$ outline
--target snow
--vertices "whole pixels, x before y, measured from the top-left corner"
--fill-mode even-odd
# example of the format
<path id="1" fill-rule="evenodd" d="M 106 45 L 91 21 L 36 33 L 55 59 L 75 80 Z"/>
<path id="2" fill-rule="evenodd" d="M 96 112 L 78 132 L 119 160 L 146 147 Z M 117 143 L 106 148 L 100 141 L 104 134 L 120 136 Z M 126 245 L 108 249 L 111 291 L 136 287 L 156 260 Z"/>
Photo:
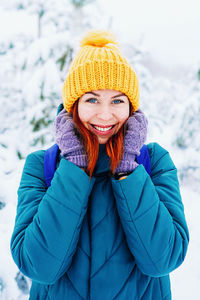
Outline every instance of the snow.
<path id="1" fill-rule="evenodd" d="M 12 0 L 7 3 L 2 1 L 0 11 L 0 76 L 1 84 L 0 91 L 1 95 L 0 110 L 1 117 L 0 136 L 0 187 L 1 191 L 0 200 L 0 300 L 27 300 L 31 281 L 20 273 L 13 261 L 10 251 L 10 241 L 16 215 L 17 201 L 17 193 L 25 157 L 31 152 L 42 148 L 45 149 L 53 143 L 53 123 L 56 113 L 56 109 L 61 100 L 62 86 L 70 61 L 76 53 L 78 43 L 84 32 L 91 28 L 107 28 L 113 31 L 121 44 L 121 48 L 135 69 L 140 81 L 140 99 L 141 107 L 147 116 L 149 121 L 148 142 L 157 142 L 168 150 L 178 170 L 181 192 L 190 233 L 190 242 L 188 251 L 185 261 L 178 269 L 171 273 L 171 280 L 173 300 L 199 299 L 200 265 L 199 251 L 200 247 L 199 205 L 200 151 L 200 80 L 199 76 L 200 64 L 200 40 L 198 31 L 200 20 L 199 15 L 200 7 L 199 1 L 174 1 L 170 0 L 166 3 L 156 0 L 148 1 L 142 0 L 137 2 L 128 0 L 122 2 L 102 0 L 98 2 L 94 1 L 80 9 L 75 8 L 69 3 L 66 7 L 65 0 L 60 0 L 58 5 L 54 0 L 49 1 L 47 6 L 43 0 L 29 1 Z M 38 28 L 38 12 L 42 4 L 45 12 L 41 20 L 41 32 L 39 36 Z M 65 64 L 62 66 L 62 57 L 66 54 Z M 20 3 L 24 5 L 24 9 L 17 9 Z"/>
<path id="2" fill-rule="evenodd" d="M 193 0 L 189 1 L 185 0 L 170 0 L 166 1 L 152 0 L 151 1 L 145 0 L 138 1 L 124 0 L 123 3 L 123 8 L 121 2 L 112 0 L 101 0 L 101 2 L 104 6 L 105 11 L 109 11 L 113 17 L 112 20 L 113 28 L 119 33 L 126 42 L 128 38 L 133 45 L 139 38 L 143 41 L 145 48 L 150 51 L 154 59 L 167 66 L 181 64 L 194 64 L 199 62 L 200 37 L 199 35 L 200 17 L 199 19 L 200 4 L 198 0 Z"/>
<path id="3" fill-rule="evenodd" d="M 171 283 L 173 294 L 173 299 L 182 300 L 194 299 L 197 300 L 199 299 L 199 293 L 200 271 L 199 265 L 200 263 L 200 258 L 199 254 L 200 244 L 199 235 L 200 237 L 199 216 L 199 212 L 198 210 L 199 206 L 197 202 L 199 197 L 199 192 L 195 192 L 188 186 L 182 186 L 181 189 L 184 204 L 185 208 L 185 213 L 189 228 L 190 234 L 190 241 L 186 259 L 182 265 L 178 269 L 171 273 Z"/>

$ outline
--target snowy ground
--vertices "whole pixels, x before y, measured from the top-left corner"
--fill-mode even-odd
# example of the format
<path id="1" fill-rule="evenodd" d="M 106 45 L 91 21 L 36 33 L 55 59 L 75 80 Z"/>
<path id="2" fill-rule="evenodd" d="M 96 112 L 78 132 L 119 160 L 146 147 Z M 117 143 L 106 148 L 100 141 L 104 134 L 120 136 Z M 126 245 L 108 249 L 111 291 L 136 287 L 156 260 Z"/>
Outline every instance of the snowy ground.
<path id="1" fill-rule="evenodd" d="M 200 203 L 198 203 L 199 199 L 199 192 L 193 192 L 189 186 L 183 187 L 182 185 L 181 190 L 184 204 L 185 208 L 185 213 L 189 228 L 190 234 L 190 242 L 188 250 L 187 256 L 183 264 L 178 269 L 171 273 L 171 281 L 173 300 L 199 300 L 200 298 L 200 286 L 199 288 L 200 280 L 200 258 L 199 254 L 200 244 L 199 235 L 200 237 L 199 215 Z"/>

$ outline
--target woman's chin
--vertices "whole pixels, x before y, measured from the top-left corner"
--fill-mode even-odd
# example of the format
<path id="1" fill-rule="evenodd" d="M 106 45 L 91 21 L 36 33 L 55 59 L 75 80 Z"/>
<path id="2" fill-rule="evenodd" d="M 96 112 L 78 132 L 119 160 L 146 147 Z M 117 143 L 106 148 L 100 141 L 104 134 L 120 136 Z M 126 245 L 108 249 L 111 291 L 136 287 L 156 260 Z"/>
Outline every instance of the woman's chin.
<path id="1" fill-rule="evenodd" d="M 106 144 L 109 139 L 110 138 L 104 138 L 98 137 L 98 140 L 99 144 Z"/>

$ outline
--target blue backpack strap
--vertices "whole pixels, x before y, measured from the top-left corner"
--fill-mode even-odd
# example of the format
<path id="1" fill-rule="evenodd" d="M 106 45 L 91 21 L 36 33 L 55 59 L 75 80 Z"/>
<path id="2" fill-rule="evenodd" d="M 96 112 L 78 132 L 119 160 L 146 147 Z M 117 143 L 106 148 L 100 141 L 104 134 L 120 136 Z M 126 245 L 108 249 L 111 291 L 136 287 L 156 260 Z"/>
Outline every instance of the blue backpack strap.
<path id="1" fill-rule="evenodd" d="M 138 156 L 137 156 L 136 160 L 138 163 L 139 164 L 143 164 L 143 165 L 145 168 L 148 174 L 151 175 L 151 162 L 149 152 L 147 147 L 148 146 L 144 144 L 140 151 L 140 155 Z"/>
<path id="2" fill-rule="evenodd" d="M 49 148 L 45 151 L 44 162 L 44 176 L 46 185 L 48 188 L 51 184 L 51 181 L 54 175 L 56 169 L 57 159 L 59 152 L 59 148 L 57 144 L 55 144 Z M 62 103 L 59 104 L 57 111 L 57 115 L 62 111 L 64 107 Z"/>
<path id="3" fill-rule="evenodd" d="M 45 182 L 48 188 L 51 184 L 51 181 L 54 175 L 56 168 L 57 159 L 59 152 L 59 148 L 57 144 L 54 144 L 54 145 L 47 149 L 45 153 L 44 160 L 44 172 Z"/>

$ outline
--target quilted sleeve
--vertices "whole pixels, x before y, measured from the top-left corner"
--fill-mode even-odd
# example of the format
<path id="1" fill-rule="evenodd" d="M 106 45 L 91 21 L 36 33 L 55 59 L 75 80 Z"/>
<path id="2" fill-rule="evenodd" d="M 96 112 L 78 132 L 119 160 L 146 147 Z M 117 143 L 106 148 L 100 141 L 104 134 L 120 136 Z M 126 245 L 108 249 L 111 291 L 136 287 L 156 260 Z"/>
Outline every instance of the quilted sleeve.
<path id="1" fill-rule="evenodd" d="M 89 179 L 88 175 L 82 170 L 74 164 L 62 158 L 56 171 L 50 187 L 46 190 L 44 179 L 43 162 L 44 152 L 40 151 L 29 154 L 26 160 L 18 192 L 18 201 L 17 212 L 14 229 L 11 240 L 11 252 L 14 260 L 21 272 L 35 281 L 45 284 L 52 284 L 57 280 L 66 272 L 70 265 L 75 252 L 83 219 L 87 209 L 88 198 L 94 183 L 94 178 Z"/>
<path id="2" fill-rule="evenodd" d="M 138 267 L 144 274 L 154 277 L 159 277 L 168 274 L 180 265 L 183 261 L 187 250 L 189 239 L 188 229 L 185 218 L 183 204 L 181 198 L 177 176 L 177 171 L 172 161 L 168 152 L 156 144 L 150 144 L 149 149 L 151 159 L 152 171 L 150 178 L 143 165 L 139 165 L 131 175 L 120 181 L 112 179 L 112 184 L 118 211 L 125 234 L 128 246 L 136 261 Z"/>

